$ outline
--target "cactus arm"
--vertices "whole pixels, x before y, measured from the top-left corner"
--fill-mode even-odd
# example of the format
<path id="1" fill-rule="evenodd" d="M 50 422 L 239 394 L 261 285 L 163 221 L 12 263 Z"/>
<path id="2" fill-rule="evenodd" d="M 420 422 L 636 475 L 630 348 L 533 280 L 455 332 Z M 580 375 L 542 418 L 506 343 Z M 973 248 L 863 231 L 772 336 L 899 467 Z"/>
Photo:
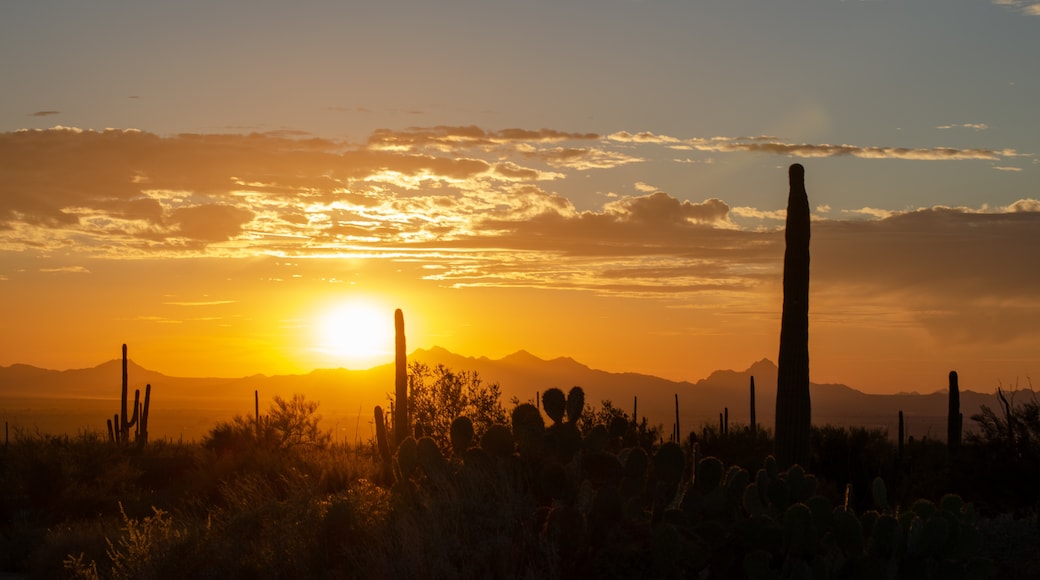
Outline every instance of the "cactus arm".
<path id="1" fill-rule="evenodd" d="M 142 444 L 147 443 L 148 437 L 148 421 L 150 406 L 151 384 L 146 384 L 144 399 L 138 423 L 139 429 L 139 438 Z"/>

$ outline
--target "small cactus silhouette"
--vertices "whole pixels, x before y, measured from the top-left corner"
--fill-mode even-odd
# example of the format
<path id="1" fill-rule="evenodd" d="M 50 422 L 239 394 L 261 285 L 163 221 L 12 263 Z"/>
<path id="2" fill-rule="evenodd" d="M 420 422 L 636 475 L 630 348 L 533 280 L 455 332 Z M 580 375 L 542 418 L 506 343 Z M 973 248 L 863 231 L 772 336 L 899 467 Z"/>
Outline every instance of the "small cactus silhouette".
<path id="1" fill-rule="evenodd" d="M 757 417 L 756 412 L 755 389 L 755 383 L 754 376 L 750 376 L 750 383 L 749 393 L 750 403 L 750 425 L 749 427 L 751 436 L 753 440 L 757 437 Z"/>
<path id="2" fill-rule="evenodd" d="M 568 422 L 574 423 L 578 421 L 584 411 L 585 397 L 583 389 L 579 386 L 573 386 L 568 393 L 566 404 L 566 413 Z"/>
<path id="3" fill-rule="evenodd" d="M 418 452 L 416 439 L 408 435 L 400 444 L 397 449 L 396 462 L 398 480 L 403 480 L 410 479 L 413 475 L 418 467 Z"/>
<path id="4" fill-rule="evenodd" d="M 683 474 L 685 467 L 685 456 L 681 448 L 677 443 L 670 442 L 662 445 L 653 458 L 653 468 L 656 478 L 661 482 L 669 486 L 674 486 L 679 482 Z"/>
<path id="5" fill-rule="evenodd" d="M 418 463 L 429 478 L 436 480 L 441 480 L 447 476 L 448 470 L 448 466 L 447 462 L 436 443 L 431 437 L 422 437 L 417 441 L 416 448 L 416 454 Z"/>
<path id="6" fill-rule="evenodd" d="M 949 398 L 947 442 L 949 451 L 951 455 L 956 455 L 960 448 L 962 432 L 962 423 L 963 419 L 960 409 L 960 397 L 958 379 L 958 375 L 956 371 L 950 371 L 949 376 Z"/>
<path id="7" fill-rule="evenodd" d="M 489 427 L 482 437 L 480 443 L 480 448 L 493 457 L 505 457 L 513 454 L 514 448 L 513 436 L 509 428 L 504 425 L 496 424 Z"/>
<path id="8" fill-rule="evenodd" d="M 562 422 L 567 409 L 567 400 L 566 396 L 561 389 L 553 387 L 547 390 L 542 394 L 541 399 L 542 407 L 554 424 L 558 424 Z"/>
<path id="9" fill-rule="evenodd" d="M 374 408 L 374 417 L 376 434 L 377 448 L 381 459 L 384 464 L 388 466 L 390 464 L 392 457 L 386 430 L 386 425 L 383 410 L 379 405 Z"/>
<path id="10" fill-rule="evenodd" d="M 473 424 L 469 418 L 464 416 L 459 416 L 453 421 L 450 427 L 450 438 L 454 457 L 459 457 L 463 456 L 473 443 L 475 434 Z"/>
<path id="11" fill-rule="evenodd" d="M 525 456 L 538 455 L 541 451 L 545 429 L 544 421 L 540 412 L 535 406 L 529 403 L 523 403 L 512 410 L 512 431 L 514 439 L 518 442 L 520 453 Z"/>

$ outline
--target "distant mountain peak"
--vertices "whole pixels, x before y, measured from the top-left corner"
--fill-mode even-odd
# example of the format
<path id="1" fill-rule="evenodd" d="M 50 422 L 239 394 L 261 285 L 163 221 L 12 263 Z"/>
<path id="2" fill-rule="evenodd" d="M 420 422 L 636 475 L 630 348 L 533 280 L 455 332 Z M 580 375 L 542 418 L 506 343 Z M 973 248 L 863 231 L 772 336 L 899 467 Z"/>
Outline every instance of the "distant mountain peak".
<path id="1" fill-rule="evenodd" d="M 746 388 L 753 376 L 756 380 L 756 385 L 763 386 L 775 382 L 777 375 L 777 366 L 771 360 L 764 358 L 751 364 L 746 370 L 740 371 L 730 369 L 726 370 L 716 370 L 707 377 L 694 383 L 701 387 L 713 386 L 729 388 Z"/>
<path id="2" fill-rule="evenodd" d="M 527 364 L 545 362 L 545 360 L 538 357 L 526 350 L 521 349 L 502 358 L 500 362 L 512 364 Z"/>
<path id="3" fill-rule="evenodd" d="M 769 374 L 777 372 L 777 366 L 774 362 L 767 358 L 764 358 L 752 364 L 747 370 L 747 372 L 753 375 L 758 374 Z"/>
<path id="4" fill-rule="evenodd" d="M 447 356 L 445 355 L 457 356 L 446 348 L 439 346 L 435 345 L 427 349 L 416 349 L 413 353 L 413 355 L 424 355 Z"/>

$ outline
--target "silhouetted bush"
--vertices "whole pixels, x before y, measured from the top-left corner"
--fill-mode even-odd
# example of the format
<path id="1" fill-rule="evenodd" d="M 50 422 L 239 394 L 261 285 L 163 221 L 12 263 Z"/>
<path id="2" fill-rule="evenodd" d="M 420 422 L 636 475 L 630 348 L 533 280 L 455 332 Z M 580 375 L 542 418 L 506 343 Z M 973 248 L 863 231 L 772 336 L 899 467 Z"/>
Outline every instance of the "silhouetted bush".
<path id="1" fill-rule="evenodd" d="M 825 426 L 813 426 L 811 441 L 811 469 L 818 478 L 832 486 L 827 492 L 832 495 L 845 493 L 846 485 L 852 484 L 852 499 L 855 509 L 864 510 L 871 506 L 871 485 L 874 478 L 881 477 L 891 482 L 894 476 L 895 446 L 885 430 L 857 427 Z"/>
<path id="2" fill-rule="evenodd" d="M 999 409 L 995 410 L 983 405 L 980 413 L 972 416 L 979 428 L 967 436 L 967 444 L 962 451 L 963 456 L 956 463 L 959 484 L 977 495 L 984 508 L 994 513 L 1037 514 L 1040 503 L 1040 444 L 1040 401 L 1032 389 L 1006 392 L 998 388 Z"/>
<path id="3" fill-rule="evenodd" d="M 496 383 L 486 383 L 474 371 L 454 371 L 442 365 L 432 367 L 414 360 L 409 366 L 409 414 L 418 433 L 432 438 L 445 453 L 451 451 L 450 432 L 452 422 L 458 417 L 466 416 L 470 419 L 476 439 L 479 440 L 490 426 L 507 422 L 507 414 L 500 401 L 500 386 Z"/>
<path id="4" fill-rule="evenodd" d="M 250 419 L 238 414 L 229 421 L 219 423 L 203 438 L 203 446 L 208 449 L 223 453 L 242 453 L 254 448 L 286 450 L 302 446 L 324 447 L 329 444 L 331 438 L 328 432 L 321 430 L 319 426 L 321 415 L 316 412 L 320 404 L 316 401 L 308 401 L 304 395 L 297 393 L 290 400 L 275 396 L 267 414 Z"/>
<path id="5" fill-rule="evenodd" d="M 727 433 L 722 435 L 718 426 L 713 424 L 707 424 L 702 427 L 696 441 L 701 455 L 724 458 L 733 465 L 737 465 L 747 470 L 752 471 L 762 464 L 766 457 L 772 454 L 773 446 L 772 432 L 759 426 L 753 433 L 748 426 L 740 424 L 732 424 Z"/>

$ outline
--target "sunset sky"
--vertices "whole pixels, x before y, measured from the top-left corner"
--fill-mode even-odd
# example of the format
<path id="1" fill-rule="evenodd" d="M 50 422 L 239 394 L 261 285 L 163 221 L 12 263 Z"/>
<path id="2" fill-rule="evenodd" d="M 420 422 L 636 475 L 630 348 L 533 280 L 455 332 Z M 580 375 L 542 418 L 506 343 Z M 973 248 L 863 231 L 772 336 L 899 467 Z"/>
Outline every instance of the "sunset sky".
<path id="1" fill-rule="evenodd" d="M 990 391 L 1040 374 L 1040 2 L 1005 0 L 883 0 L 707 1 L 641 0 L 293 2 L 265 1 L 91 2 L 38 0 L 0 4 L 0 314 L 0 365 L 23 363 L 58 369 L 89 367 L 117 357 L 125 341 L 137 363 L 177 377 L 299 373 L 326 367 L 364 368 L 393 359 L 393 308 L 405 310 L 409 350 L 439 345 L 459 354 L 497 358 L 523 348 L 544 359 L 567 355 L 595 368 L 690 380 L 778 355 L 787 165 L 802 162 L 813 215 L 810 318 L 810 378 L 876 392 L 941 390 L 951 369 L 959 370 L 962 388 Z"/>

